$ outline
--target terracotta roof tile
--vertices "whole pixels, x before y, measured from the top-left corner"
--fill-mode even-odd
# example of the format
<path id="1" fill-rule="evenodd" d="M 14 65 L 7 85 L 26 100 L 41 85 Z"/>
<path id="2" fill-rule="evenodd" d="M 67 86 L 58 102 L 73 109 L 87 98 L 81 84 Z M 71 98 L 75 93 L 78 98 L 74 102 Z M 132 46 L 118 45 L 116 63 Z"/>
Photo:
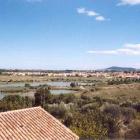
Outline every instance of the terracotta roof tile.
<path id="1" fill-rule="evenodd" d="M 35 108 L 30 108 L 26 109 L 11 111 L 0 113 L 0 140 L 78 140 L 79 138 L 78 136 L 74 134 L 71 130 L 66 127 L 51 115 L 43 109 L 40 107 L 33 107 Z"/>

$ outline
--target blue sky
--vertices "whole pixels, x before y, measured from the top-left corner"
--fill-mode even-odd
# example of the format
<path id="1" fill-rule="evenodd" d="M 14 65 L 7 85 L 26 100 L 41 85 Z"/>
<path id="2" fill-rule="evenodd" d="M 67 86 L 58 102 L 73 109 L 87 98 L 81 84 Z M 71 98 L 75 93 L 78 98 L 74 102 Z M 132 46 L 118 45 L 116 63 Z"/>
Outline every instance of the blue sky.
<path id="1" fill-rule="evenodd" d="M 8 68 L 31 69 L 94 69 L 103 68 L 111 66 L 120 66 L 140 68 L 140 0 L 0 0 L 0 68 Z"/>

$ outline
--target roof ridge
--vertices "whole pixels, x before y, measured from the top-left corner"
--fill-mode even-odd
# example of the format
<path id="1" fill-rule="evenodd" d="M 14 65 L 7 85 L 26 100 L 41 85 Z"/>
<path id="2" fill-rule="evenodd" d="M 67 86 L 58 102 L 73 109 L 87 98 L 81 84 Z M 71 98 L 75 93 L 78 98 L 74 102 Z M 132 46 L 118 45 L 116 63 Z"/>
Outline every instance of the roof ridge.
<path id="1" fill-rule="evenodd" d="M 37 106 L 39 107 L 33 107 L 20 109 L 16 110 L 12 110 L 3 112 L 0 112 L 0 115 L 5 114 L 13 113 L 25 111 L 30 110 L 37 109 L 41 108 L 42 110 L 41 106 Z"/>

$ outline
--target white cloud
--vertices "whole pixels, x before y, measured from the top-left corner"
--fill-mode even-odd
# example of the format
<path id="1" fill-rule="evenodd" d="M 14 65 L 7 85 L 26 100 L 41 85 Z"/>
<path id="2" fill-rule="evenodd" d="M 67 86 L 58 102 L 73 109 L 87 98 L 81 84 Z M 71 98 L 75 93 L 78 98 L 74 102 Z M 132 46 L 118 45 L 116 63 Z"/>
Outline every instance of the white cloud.
<path id="1" fill-rule="evenodd" d="M 94 11 L 87 11 L 87 15 L 90 16 L 95 16 L 100 15 Z"/>
<path id="2" fill-rule="evenodd" d="M 77 12 L 80 14 L 84 13 L 82 14 L 86 13 L 86 12 L 85 8 L 79 8 L 78 7 Z"/>
<path id="3" fill-rule="evenodd" d="M 119 49 L 109 50 L 104 50 L 92 51 L 88 51 L 88 53 L 93 54 L 99 54 L 112 55 L 116 55 L 120 54 L 127 55 L 140 55 L 140 44 L 124 44 L 124 46 L 123 47 Z"/>
<path id="4" fill-rule="evenodd" d="M 124 46 L 127 48 L 138 49 L 140 49 L 140 44 L 125 44 Z"/>
<path id="5" fill-rule="evenodd" d="M 98 21 L 102 21 L 107 20 L 102 16 L 97 16 L 95 19 Z"/>
<path id="6" fill-rule="evenodd" d="M 139 5 L 140 4 L 140 0 L 120 0 L 120 4 L 119 2 L 118 5 Z"/>
<path id="7" fill-rule="evenodd" d="M 100 15 L 94 11 L 88 10 L 87 10 L 84 8 L 77 8 L 77 12 L 80 14 L 84 14 L 88 16 L 95 16 Z"/>
<path id="8" fill-rule="evenodd" d="M 116 54 L 118 53 L 114 50 L 103 50 L 101 51 L 88 51 L 88 53 L 95 54 Z"/>
<path id="9" fill-rule="evenodd" d="M 92 10 L 87 10 L 84 8 L 77 8 L 77 12 L 80 14 L 83 14 L 90 17 L 95 17 L 95 20 L 99 21 L 103 21 L 107 19 L 106 18 L 98 13 Z"/>

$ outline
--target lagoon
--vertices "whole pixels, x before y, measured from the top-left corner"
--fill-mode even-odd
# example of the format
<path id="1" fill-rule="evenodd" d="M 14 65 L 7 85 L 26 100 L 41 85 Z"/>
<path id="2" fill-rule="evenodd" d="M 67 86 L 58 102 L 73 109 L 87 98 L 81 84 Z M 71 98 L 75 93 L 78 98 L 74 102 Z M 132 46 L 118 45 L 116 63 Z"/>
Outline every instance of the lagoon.
<path id="1" fill-rule="evenodd" d="M 45 81 L 43 82 L 16 82 L 4 83 L 6 82 L 2 83 L 1 81 L 0 86 L 0 88 L 13 87 L 24 87 L 26 83 L 31 85 L 32 86 L 36 87 L 35 86 L 43 85 L 47 85 L 59 87 L 69 87 L 70 86 L 70 82 L 51 82 Z"/>

